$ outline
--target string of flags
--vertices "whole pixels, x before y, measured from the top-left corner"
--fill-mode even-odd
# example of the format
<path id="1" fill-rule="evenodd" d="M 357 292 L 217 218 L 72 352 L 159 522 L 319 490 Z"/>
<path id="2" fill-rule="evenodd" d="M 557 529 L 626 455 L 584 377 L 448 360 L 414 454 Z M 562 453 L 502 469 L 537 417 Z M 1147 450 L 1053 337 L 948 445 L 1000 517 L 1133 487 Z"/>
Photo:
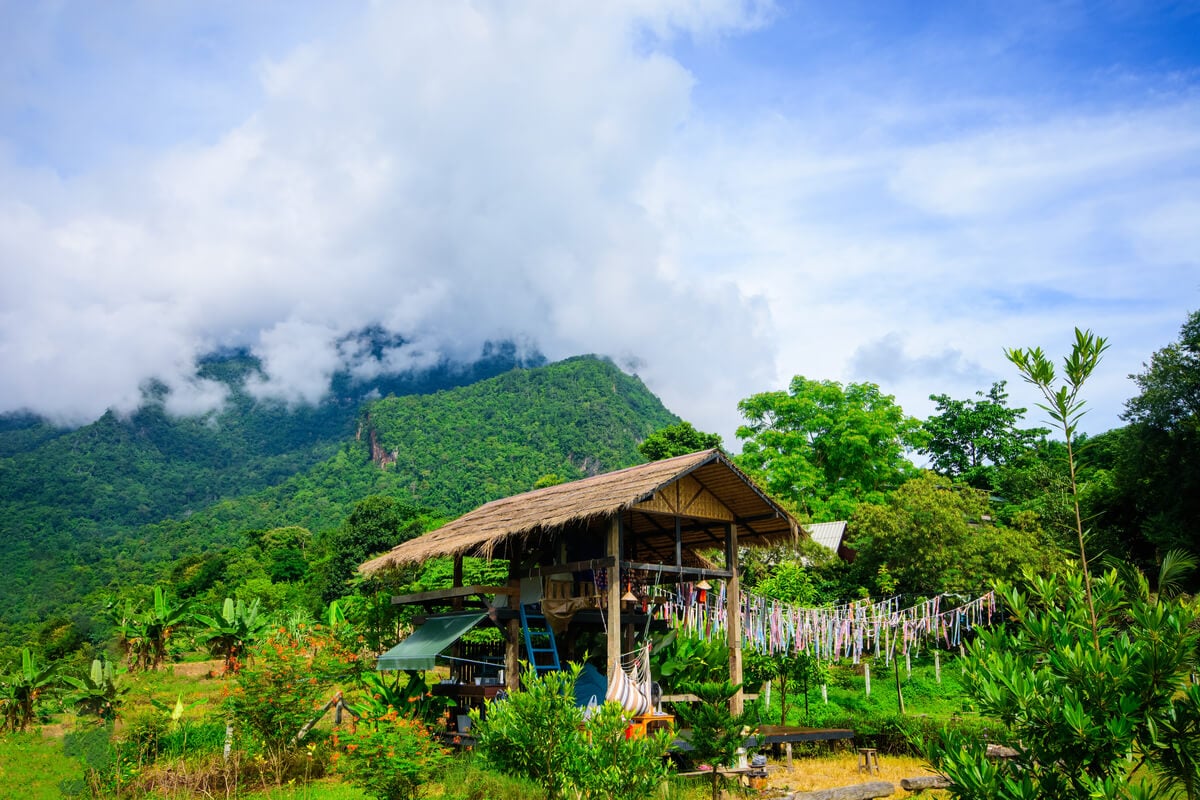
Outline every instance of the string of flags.
<path id="1" fill-rule="evenodd" d="M 809 654 L 823 662 L 848 659 L 857 664 L 865 654 L 890 660 L 895 655 L 917 654 L 927 644 L 956 648 L 966 633 L 976 627 L 989 625 L 997 607 L 993 591 L 972 599 L 943 594 L 903 608 L 899 596 L 878 601 L 864 600 L 831 607 L 803 607 L 748 593 L 743 594 L 741 616 L 744 645 L 766 654 Z M 728 625 L 728 611 L 724 584 L 714 591 L 705 581 L 695 584 L 685 583 L 670 587 L 656 598 L 655 614 L 673 628 L 704 639 L 725 635 Z M 958 603 L 946 609 L 947 601 Z"/>

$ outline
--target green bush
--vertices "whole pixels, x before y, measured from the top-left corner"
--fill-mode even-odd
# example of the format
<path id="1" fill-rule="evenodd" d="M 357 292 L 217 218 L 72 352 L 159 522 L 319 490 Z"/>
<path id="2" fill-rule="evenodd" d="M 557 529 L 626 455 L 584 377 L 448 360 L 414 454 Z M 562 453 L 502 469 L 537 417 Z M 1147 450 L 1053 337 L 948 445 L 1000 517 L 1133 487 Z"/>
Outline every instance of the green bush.
<path id="1" fill-rule="evenodd" d="M 419 796 L 423 784 L 435 778 L 449 760 L 448 752 L 437 744 L 421 721 L 400 716 L 393 708 L 382 717 L 360 723 L 357 730 L 339 735 L 344 747 L 339 754 L 338 769 L 350 783 L 378 800 L 411 800 Z"/>
<path id="2" fill-rule="evenodd" d="M 566 670 L 538 675 L 528 667 L 523 678 L 524 690 L 486 705 L 486 716 L 472 711 L 473 729 L 483 760 L 505 774 L 529 778 L 542 786 L 549 800 L 569 795 L 584 800 L 608 798 L 639 800 L 652 794 L 667 776 L 668 764 L 663 760 L 671 741 L 668 734 L 645 738 L 625 738 L 629 719 L 616 703 L 606 703 L 585 722 L 583 712 L 575 703 L 574 686 L 583 667 L 572 663 Z"/>

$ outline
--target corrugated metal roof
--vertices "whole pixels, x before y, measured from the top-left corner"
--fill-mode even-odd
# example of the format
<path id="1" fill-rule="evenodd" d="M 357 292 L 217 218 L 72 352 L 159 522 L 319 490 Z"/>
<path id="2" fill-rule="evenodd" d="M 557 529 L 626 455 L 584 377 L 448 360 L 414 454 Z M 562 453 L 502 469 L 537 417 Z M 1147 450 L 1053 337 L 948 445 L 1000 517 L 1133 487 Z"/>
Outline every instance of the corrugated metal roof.
<path id="1" fill-rule="evenodd" d="M 803 526 L 810 534 L 812 541 L 825 547 L 833 552 L 837 553 L 842 542 L 847 524 L 846 520 L 821 523 L 811 523 Z"/>

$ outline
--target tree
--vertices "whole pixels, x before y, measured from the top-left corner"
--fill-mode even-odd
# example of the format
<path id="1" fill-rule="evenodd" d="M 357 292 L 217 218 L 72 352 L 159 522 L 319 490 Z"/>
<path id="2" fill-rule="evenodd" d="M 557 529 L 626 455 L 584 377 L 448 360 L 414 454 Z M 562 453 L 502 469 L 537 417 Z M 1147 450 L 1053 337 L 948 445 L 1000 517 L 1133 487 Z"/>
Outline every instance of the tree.
<path id="1" fill-rule="evenodd" d="M 1191 314 L 1182 327 L 1179 340 L 1155 353 L 1142 373 L 1130 376 L 1140 388 L 1139 395 L 1129 400 L 1122 416 L 1129 424 L 1124 440 L 1123 452 L 1117 468 L 1119 487 L 1135 502 L 1141 535 L 1161 552 L 1171 548 L 1185 548 L 1195 552 L 1200 541 L 1200 463 L 1194 455 L 1200 451 L 1200 310 Z"/>
<path id="2" fill-rule="evenodd" d="M 144 609 L 128 600 L 114 616 L 117 625 L 120 644 L 128 658 L 131 669 L 157 669 L 166 658 L 171 637 L 179 628 L 187 626 L 193 620 L 187 603 L 175 603 L 162 587 L 156 586 L 153 590 L 151 603 Z"/>
<path id="3" fill-rule="evenodd" d="M 979 399 L 953 400 L 947 394 L 929 395 L 939 411 L 922 424 L 930 439 L 917 451 L 930 456 L 931 466 L 941 474 L 960 479 L 977 488 L 991 489 L 993 467 L 1005 464 L 1028 451 L 1038 439 L 1050 431 L 1044 428 L 1022 429 L 1017 426 L 1024 416 L 1026 408 L 1008 408 L 1004 380 L 993 384 L 986 395 L 981 391 L 975 393 Z"/>
<path id="4" fill-rule="evenodd" d="M 877 385 L 869 383 L 843 385 L 833 381 L 814 381 L 796 375 L 787 390 L 759 393 L 738 403 L 746 423 L 737 430 L 737 436 L 745 441 L 738 465 L 763 477 L 770 492 L 813 520 L 846 519 L 859 502 L 881 502 L 886 493 L 916 474 L 918 469 L 905 458 L 906 452 L 924 444 L 926 436 L 918 420 L 905 415 L 892 396 L 883 394 Z"/>
<path id="5" fill-rule="evenodd" d="M 655 461 L 715 448 L 722 448 L 722 439 L 719 435 L 697 431 L 690 422 L 682 421 L 657 430 L 638 445 L 638 451 L 650 461 Z"/>
<path id="6" fill-rule="evenodd" d="M 17 670 L 0 679 L 0 711 L 3 715 L 1 730 L 22 731 L 32 722 L 41 703 L 57 692 L 58 684 L 57 670 L 54 664 L 39 665 L 36 656 L 27 648 L 22 648 L 21 663 Z"/>
<path id="7" fill-rule="evenodd" d="M 930 595 L 946 592 L 979 593 L 1002 579 L 1015 580 L 1024 570 L 1039 565 L 1044 555 L 1035 533 L 998 526 L 992 518 L 988 493 L 966 486 L 953 484 L 946 478 L 927 473 L 900 486 L 883 505 L 863 504 L 858 507 L 848 524 L 849 543 L 858 553 L 852 569 L 864 583 L 872 581 L 882 570 L 895 581 L 894 589 L 904 593 Z"/>
<path id="8" fill-rule="evenodd" d="M 1146 797 L 1146 786 L 1136 786 L 1138 767 L 1148 760 L 1160 780 L 1183 788 L 1187 797 L 1195 799 L 1200 773 L 1200 687 L 1190 681 L 1200 637 L 1195 609 L 1190 603 L 1151 597 L 1146 580 L 1137 573 L 1134 585 L 1126 584 L 1114 570 L 1095 578 L 1090 602 L 1081 569 L 1061 575 L 1026 575 L 1028 593 L 1004 586 L 998 591 L 1012 623 L 978 631 L 966 648 L 964 686 L 982 713 L 1004 722 L 1018 756 L 997 763 L 986 759 L 986 743 L 947 732 L 926 753 L 935 767 L 952 781 L 951 793 L 957 798 L 1023 800 Z M 1094 645 L 1087 633 L 1094 624 L 1098 633 Z"/>
<path id="9" fill-rule="evenodd" d="M 1074 445 L 1079 421 L 1085 413 L 1085 402 L 1078 397 L 1084 383 L 1091 376 L 1108 346 L 1107 339 L 1075 327 L 1075 338 L 1070 355 L 1065 357 L 1063 363 L 1064 383 L 1055 388 L 1056 376 L 1053 364 L 1040 347 L 1006 350 L 1005 355 L 1019 370 L 1024 380 L 1038 388 L 1047 402 L 1038 406 L 1048 413 L 1051 419 L 1064 433 L 1076 531 L 1088 605 L 1092 607 L 1091 580 L 1085 545 L 1085 536 L 1080 506 Z M 1092 610 L 1092 628 L 1093 638 L 1098 647 L 1096 615 Z"/>
<path id="10" fill-rule="evenodd" d="M 346 584 L 357 572 L 358 566 L 370 558 L 422 533 L 420 512 L 417 508 L 403 504 L 391 497 L 377 495 L 368 497 L 358 503 L 340 527 L 330 535 L 326 543 L 326 554 L 323 566 L 323 599 L 329 601 L 348 593 Z"/>
<path id="11" fill-rule="evenodd" d="M 767 654 L 751 650 L 745 654 L 747 670 L 757 679 L 773 681 L 778 690 L 781 710 L 780 724 L 788 725 L 789 707 L 789 691 L 796 683 L 800 684 L 805 699 L 805 713 L 808 714 L 808 693 L 810 685 L 821 682 L 826 670 L 813 655 L 806 651 L 791 653 L 775 653 Z M 779 563 L 764 580 L 751 589 L 756 594 L 785 603 L 801 606 L 813 606 L 816 601 L 816 591 L 807 572 L 800 563 L 793 560 Z"/>
<path id="12" fill-rule="evenodd" d="M 224 672 L 228 674 L 237 670 L 239 658 L 254 641 L 267 623 L 266 618 L 259 615 L 259 602 L 257 598 L 248 606 L 242 599 L 235 600 L 227 597 L 224 602 L 220 618 L 199 614 L 195 614 L 195 619 L 207 628 L 200 636 L 212 653 L 224 658 Z"/>

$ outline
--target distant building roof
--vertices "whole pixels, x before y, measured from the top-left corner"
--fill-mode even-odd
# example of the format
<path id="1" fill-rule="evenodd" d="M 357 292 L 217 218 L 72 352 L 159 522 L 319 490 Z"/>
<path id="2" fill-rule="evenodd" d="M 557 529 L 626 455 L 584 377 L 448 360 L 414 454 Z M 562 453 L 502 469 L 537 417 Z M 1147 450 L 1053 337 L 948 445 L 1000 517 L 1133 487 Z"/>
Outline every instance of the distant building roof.
<path id="1" fill-rule="evenodd" d="M 807 524 L 803 526 L 810 534 L 812 541 L 823 546 L 836 554 L 840 552 L 847 523 L 846 521 L 833 521 L 835 522 L 813 523 Z"/>

